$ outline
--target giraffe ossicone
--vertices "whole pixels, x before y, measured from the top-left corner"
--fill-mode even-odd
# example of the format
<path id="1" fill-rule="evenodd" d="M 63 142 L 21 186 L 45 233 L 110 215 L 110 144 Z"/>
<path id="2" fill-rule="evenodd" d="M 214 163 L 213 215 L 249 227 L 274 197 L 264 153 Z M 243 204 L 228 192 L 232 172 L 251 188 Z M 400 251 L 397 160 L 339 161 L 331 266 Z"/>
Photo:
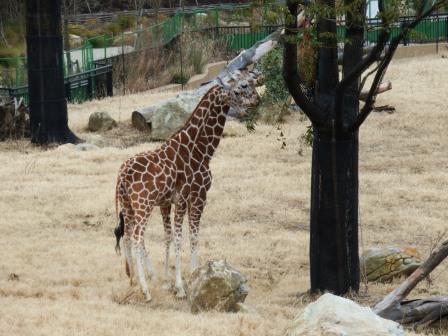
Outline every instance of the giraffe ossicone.
<path id="1" fill-rule="evenodd" d="M 144 238 L 145 227 L 154 207 L 159 207 L 162 215 L 165 237 L 165 288 L 171 288 L 169 269 L 170 246 L 174 239 L 175 259 L 175 288 L 177 297 L 184 298 L 185 294 L 181 272 L 181 246 L 183 217 L 188 213 L 191 261 L 190 265 L 191 271 L 198 267 L 198 257 L 197 248 L 199 235 L 200 221 L 206 202 L 207 193 L 210 188 L 212 180 L 209 164 L 220 142 L 227 116 L 240 117 L 244 116 L 244 108 L 254 105 L 258 97 L 255 87 L 256 81 L 255 76 L 243 71 L 229 83 L 213 86 L 203 97 L 183 127 L 174 134 L 158 149 L 137 154 L 124 162 L 119 169 L 116 188 L 116 200 L 117 216 L 121 219 L 115 231 L 117 239 L 117 248 L 122 235 L 127 276 L 133 281 L 135 275 L 147 302 L 151 297 L 146 279 L 146 273 L 150 277 L 155 276 L 149 254 L 145 247 Z M 174 204 L 174 224 L 171 220 L 171 208 Z"/>

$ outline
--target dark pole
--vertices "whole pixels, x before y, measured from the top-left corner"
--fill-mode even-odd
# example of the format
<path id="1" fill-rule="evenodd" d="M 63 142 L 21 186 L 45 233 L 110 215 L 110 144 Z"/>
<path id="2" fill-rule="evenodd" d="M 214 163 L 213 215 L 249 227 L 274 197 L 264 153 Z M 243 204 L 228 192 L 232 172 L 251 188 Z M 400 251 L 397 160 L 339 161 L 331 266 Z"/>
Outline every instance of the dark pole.
<path id="1" fill-rule="evenodd" d="M 75 143 L 81 141 L 68 129 L 67 103 L 65 97 L 65 90 L 63 68 L 63 46 L 61 18 L 61 0 L 48 1 L 44 0 L 26 0 L 26 32 L 28 67 L 29 101 L 31 128 L 31 142 L 40 144 L 57 143 Z"/>

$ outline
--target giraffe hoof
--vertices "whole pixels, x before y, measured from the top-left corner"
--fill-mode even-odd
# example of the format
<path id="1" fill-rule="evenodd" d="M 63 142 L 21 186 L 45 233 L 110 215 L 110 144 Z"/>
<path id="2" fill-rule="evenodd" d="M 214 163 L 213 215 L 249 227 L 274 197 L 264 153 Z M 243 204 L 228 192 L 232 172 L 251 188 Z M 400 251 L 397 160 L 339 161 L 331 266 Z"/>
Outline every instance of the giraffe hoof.
<path id="1" fill-rule="evenodd" d="M 167 281 L 162 285 L 162 289 L 168 291 L 170 291 L 172 288 L 171 283 L 168 281 Z"/>
<path id="2" fill-rule="evenodd" d="M 175 297 L 179 299 L 183 299 L 186 298 L 186 294 L 184 289 L 182 288 L 177 288 L 176 291 L 176 293 Z"/>
<path id="3" fill-rule="evenodd" d="M 145 303 L 148 303 L 152 301 L 152 298 L 150 294 L 146 294 L 144 295 L 145 297 Z"/>

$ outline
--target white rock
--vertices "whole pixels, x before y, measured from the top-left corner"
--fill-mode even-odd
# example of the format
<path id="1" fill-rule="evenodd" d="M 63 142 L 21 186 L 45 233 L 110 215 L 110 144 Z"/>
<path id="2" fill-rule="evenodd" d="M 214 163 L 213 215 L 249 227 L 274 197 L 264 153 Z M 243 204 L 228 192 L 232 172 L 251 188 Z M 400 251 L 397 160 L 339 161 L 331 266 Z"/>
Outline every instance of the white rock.
<path id="1" fill-rule="evenodd" d="M 70 151 L 74 149 L 75 147 L 75 145 L 70 143 L 66 143 L 68 144 L 63 144 L 58 146 L 56 149 L 59 151 Z"/>
<path id="2" fill-rule="evenodd" d="M 303 312 L 294 319 L 293 324 L 289 331 L 287 332 L 287 336 L 377 336 L 404 336 L 405 334 L 402 328 L 398 323 L 384 319 L 375 314 L 369 307 L 363 307 L 352 301 L 341 297 L 330 294 L 325 294 L 316 301 L 308 305 Z"/>
<path id="3" fill-rule="evenodd" d="M 81 151 L 89 151 L 98 149 L 99 147 L 95 145 L 87 143 L 80 143 L 75 146 L 76 150 Z"/>

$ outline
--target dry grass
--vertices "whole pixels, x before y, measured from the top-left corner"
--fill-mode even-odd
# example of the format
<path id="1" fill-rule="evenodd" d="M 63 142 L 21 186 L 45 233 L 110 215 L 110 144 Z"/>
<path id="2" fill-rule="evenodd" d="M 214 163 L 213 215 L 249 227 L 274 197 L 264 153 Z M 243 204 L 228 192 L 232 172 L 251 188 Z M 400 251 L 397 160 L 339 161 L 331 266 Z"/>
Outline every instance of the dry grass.
<path id="1" fill-rule="evenodd" d="M 152 282 L 153 303 L 146 305 L 133 296 L 127 305 L 117 304 L 129 290 L 122 259 L 115 256 L 112 230 L 116 224 L 113 201 L 116 173 L 122 161 L 136 152 L 157 147 L 158 143 L 145 143 L 130 147 L 118 139 L 102 143 L 110 146 L 88 152 L 78 152 L 67 146 L 44 151 L 21 142 L 0 144 L 2 190 L 0 200 L 2 246 L 0 253 L 0 334 L 19 335 L 282 335 L 292 319 L 309 299 L 296 297 L 308 289 L 308 223 L 310 176 L 310 151 L 306 149 L 302 157 L 298 155 L 299 137 L 306 127 L 294 116 L 282 128 L 288 145 L 282 150 L 277 139 L 279 130 L 260 124 L 254 134 L 248 134 L 242 125 L 229 123 L 226 131 L 230 136 L 224 139 L 212 164 L 214 182 L 202 223 L 200 242 L 200 260 L 223 258 L 247 275 L 251 290 L 246 302 L 257 312 L 245 314 L 214 313 L 190 315 L 186 301 L 176 301 L 172 294 L 162 291 L 160 281 Z M 360 173 L 360 221 L 362 229 L 362 248 L 379 244 L 414 245 L 426 256 L 437 233 L 446 228 L 448 195 L 447 128 L 446 105 L 448 60 L 432 57 L 409 61 L 398 61 L 392 64 L 388 76 L 395 86 L 391 92 L 383 94 L 379 103 L 395 105 L 398 111 L 393 115 L 377 113 L 371 116 L 361 132 Z M 144 94 L 112 98 L 70 107 L 70 126 L 85 138 L 96 139 L 83 130 L 91 111 L 106 110 L 122 121 L 127 120 L 133 108 L 150 104 L 171 94 L 154 95 Z M 148 224 L 147 243 L 157 270 L 162 273 L 163 251 L 161 218 L 157 211 Z M 413 294 L 422 297 L 448 292 L 448 271 L 446 262 L 434 272 L 432 287 L 422 283 Z M 372 304 L 394 287 L 395 283 L 386 285 L 370 285 L 355 299 L 365 304 Z M 184 266 L 189 261 L 186 237 L 184 248 Z"/>

